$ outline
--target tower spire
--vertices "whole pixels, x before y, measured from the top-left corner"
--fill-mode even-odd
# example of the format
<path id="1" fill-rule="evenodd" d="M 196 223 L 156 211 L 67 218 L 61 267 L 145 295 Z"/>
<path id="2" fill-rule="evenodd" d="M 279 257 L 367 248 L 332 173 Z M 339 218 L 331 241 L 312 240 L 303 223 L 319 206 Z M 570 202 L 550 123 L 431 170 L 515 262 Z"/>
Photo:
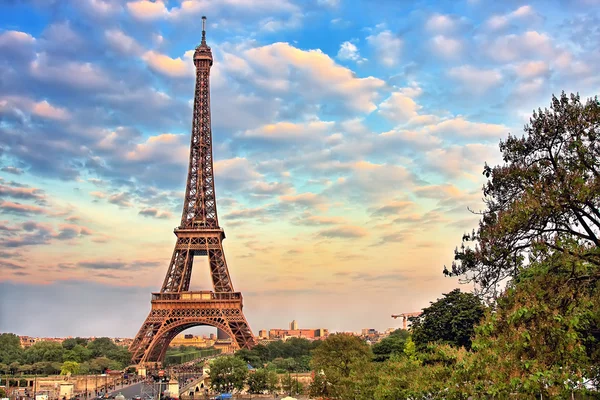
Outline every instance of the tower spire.
<path id="1" fill-rule="evenodd" d="M 206 16 L 202 16 L 202 36 L 201 45 L 207 46 L 206 45 L 206 35 L 205 28 L 206 20 Z"/>

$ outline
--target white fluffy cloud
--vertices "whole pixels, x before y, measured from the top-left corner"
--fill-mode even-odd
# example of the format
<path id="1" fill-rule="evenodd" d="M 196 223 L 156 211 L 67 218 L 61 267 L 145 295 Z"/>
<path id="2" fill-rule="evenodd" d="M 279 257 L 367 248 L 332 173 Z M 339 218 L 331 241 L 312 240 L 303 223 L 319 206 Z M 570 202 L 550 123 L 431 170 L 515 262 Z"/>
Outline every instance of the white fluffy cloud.
<path id="1" fill-rule="evenodd" d="M 386 67 L 393 67 L 399 63 L 403 45 L 403 41 L 389 30 L 385 30 L 375 35 L 371 35 L 367 37 L 367 42 L 373 47 L 378 60 Z"/>
<path id="2" fill-rule="evenodd" d="M 532 21 L 537 15 L 534 10 L 530 5 L 524 5 L 513 11 L 509 13 L 501 15 L 495 15 L 491 17 L 486 21 L 486 25 L 489 29 L 494 30 L 504 29 L 512 23 L 518 21 Z"/>
<path id="3" fill-rule="evenodd" d="M 469 65 L 464 65 L 459 67 L 455 67 L 449 70 L 448 75 L 453 79 L 461 83 L 464 88 L 474 93 L 482 93 L 495 86 L 499 85 L 502 81 L 503 76 L 499 71 L 490 69 L 482 69 Z"/>

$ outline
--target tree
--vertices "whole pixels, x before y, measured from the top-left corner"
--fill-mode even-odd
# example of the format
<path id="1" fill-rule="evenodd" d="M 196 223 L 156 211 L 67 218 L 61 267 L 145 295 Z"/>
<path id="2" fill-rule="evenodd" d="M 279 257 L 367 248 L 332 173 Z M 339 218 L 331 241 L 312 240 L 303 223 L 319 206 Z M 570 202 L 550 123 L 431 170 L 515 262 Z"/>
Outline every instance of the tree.
<path id="1" fill-rule="evenodd" d="M 10 333 L 4 333 L 0 335 L 0 362 L 6 364 L 10 364 L 13 362 L 22 362 L 23 350 L 21 347 L 20 340 L 18 336 L 14 334 Z"/>
<path id="2" fill-rule="evenodd" d="M 262 367 L 263 363 L 259 355 L 252 351 L 253 350 L 243 349 L 239 349 L 235 354 L 235 356 L 243 360 L 254 367 Z"/>
<path id="3" fill-rule="evenodd" d="M 444 268 L 444 274 L 453 276 L 464 275 L 467 281 L 475 281 L 483 293 L 496 296 L 499 283 L 517 276 L 526 266 L 534 246 L 543 246 L 556 252 L 565 253 L 594 265 L 596 269 L 592 274 L 593 280 L 600 278 L 600 261 L 600 102 L 596 97 L 582 104 L 578 95 L 567 97 L 564 91 L 560 98 L 552 97 L 551 108 L 534 112 L 529 124 L 525 126 L 526 135 L 521 138 L 511 136 L 505 141 L 499 143 L 505 164 L 493 167 L 485 165 L 484 172 L 489 181 L 482 187 L 486 206 L 477 230 L 463 235 L 462 247 L 456 250 L 451 270 Z M 571 241 L 577 244 L 574 248 L 565 244 Z M 470 248 L 469 242 L 474 242 L 475 246 Z"/>
<path id="4" fill-rule="evenodd" d="M 62 364 L 60 372 L 61 375 L 66 375 L 70 374 L 74 375 L 78 373 L 79 373 L 80 366 L 79 363 L 72 361 L 66 361 Z"/>
<path id="5" fill-rule="evenodd" d="M 33 368 L 33 366 L 29 364 L 23 364 L 25 365 L 21 365 L 18 370 L 21 374 L 28 374 L 32 372 Z"/>
<path id="6" fill-rule="evenodd" d="M 468 350 L 471 346 L 471 338 L 474 333 L 474 326 L 480 322 L 484 312 L 484 307 L 478 297 L 470 293 L 462 293 L 459 289 L 455 289 L 423 310 L 422 314 L 414 319 L 411 327 L 413 340 L 419 350 L 424 350 L 429 342 L 444 343 L 458 347 L 463 346 Z"/>
<path id="7" fill-rule="evenodd" d="M 249 374 L 247 381 L 248 387 L 248 391 L 253 394 L 259 394 L 263 393 L 268 390 L 268 384 L 267 377 L 268 379 L 268 374 L 267 370 L 261 368 L 256 370 L 252 373 Z"/>
<path id="8" fill-rule="evenodd" d="M 499 297 L 495 311 L 487 311 L 485 321 L 478 327 L 473 346 L 474 352 L 472 361 L 466 365 L 467 371 L 455 381 L 470 382 L 471 390 L 476 397 L 519 393 L 527 397 L 568 398 L 574 392 L 582 390 L 581 384 L 585 378 L 600 382 L 600 375 L 597 367 L 600 361 L 600 282 L 589 279 L 585 280 L 571 279 L 572 276 L 591 276 L 596 267 L 567 252 L 557 253 L 543 246 L 532 253 L 534 260 L 508 287 L 505 293 Z M 570 246 L 578 246 L 574 241 Z"/>
<path id="9" fill-rule="evenodd" d="M 287 373 L 282 377 L 281 382 L 281 386 L 284 392 L 291 396 L 292 394 L 292 388 L 294 383 L 292 378 L 290 374 L 288 373 Z"/>
<path id="10" fill-rule="evenodd" d="M 211 363 L 209 375 L 211 380 L 211 385 L 213 389 L 223 391 L 242 390 L 248 373 L 247 364 L 239 358 L 232 356 L 225 356 L 214 359 Z"/>
<path id="11" fill-rule="evenodd" d="M 111 353 L 119 350 L 119 348 L 110 338 L 104 337 L 95 339 L 87 344 L 87 349 L 91 351 L 93 357 L 102 357 L 100 356 L 108 357 Z"/>
<path id="12" fill-rule="evenodd" d="M 404 330 L 399 330 L 405 333 L 400 334 L 395 332 L 380 341 L 372 346 L 372 350 L 374 355 L 374 361 L 378 362 L 382 362 L 390 358 L 392 354 L 402 354 L 404 350 L 405 342 L 409 336 L 408 332 Z"/>
<path id="13" fill-rule="evenodd" d="M 70 349 L 66 351 L 63 355 L 63 361 L 74 361 L 80 363 L 87 361 L 92 358 L 92 352 L 88 349 L 79 344 L 77 344 Z M 63 347 L 65 347 L 64 344 L 63 342 Z"/>
<path id="14" fill-rule="evenodd" d="M 27 363 L 31 364 L 44 361 L 55 362 L 62 362 L 65 350 L 60 343 L 45 341 L 35 343 L 26 350 L 23 358 Z"/>
<path id="15" fill-rule="evenodd" d="M 368 398 L 368 391 L 365 385 L 367 374 L 371 369 L 369 368 L 372 357 L 372 353 L 370 348 L 364 341 L 357 337 L 346 334 L 335 334 L 329 336 L 322 344 L 313 351 L 313 358 L 311 362 L 314 371 L 317 373 L 323 372 L 330 391 L 332 395 L 344 399 L 356 398 L 359 391 L 365 392 L 363 398 Z"/>
<path id="16" fill-rule="evenodd" d="M 327 380 L 325 379 L 324 374 L 318 373 L 314 373 L 314 377 L 308 388 L 309 395 L 312 397 L 327 397 L 329 393 L 328 384 Z"/>
<path id="17" fill-rule="evenodd" d="M 279 375 L 274 371 L 268 371 L 267 376 L 267 390 L 272 396 L 280 390 Z"/>
<path id="18" fill-rule="evenodd" d="M 0 388 L 0 398 L 7 398 L 7 395 L 5 390 L 3 389 L 5 388 Z"/>

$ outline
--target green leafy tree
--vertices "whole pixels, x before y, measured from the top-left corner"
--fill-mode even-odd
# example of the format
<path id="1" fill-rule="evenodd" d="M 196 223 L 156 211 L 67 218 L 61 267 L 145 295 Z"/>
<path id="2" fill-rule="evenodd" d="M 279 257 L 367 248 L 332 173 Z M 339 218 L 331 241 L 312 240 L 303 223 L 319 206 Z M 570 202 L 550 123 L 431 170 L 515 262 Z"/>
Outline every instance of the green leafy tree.
<path id="1" fill-rule="evenodd" d="M 7 398 L 7 395 L 5 390 L 3 389 L 5 388 L 0 388 L 0 398 Z"/>
<path id="2" fill-rule="evenodd" d="M 75 338 L 66 338 L 62 343 L 62 347 L 66 350 L 72 350 L 77 344 L 77 342 Z"/>
<path id="3" fill-rule="evenodd" d="M 403 334 L 392 334 L 372 346 L 372 350 L 374 355 L 374 361 L 378 362 L 382 362 L 390 358 L 394 354 L 403 354 L 405 344 L 406 340 L 409 336 L 407 331 L 402 330 Z"/>
<path id="4" fill-rule="evenodd" d="M 270 370 L 267 370 L 267 390 L 269 394 L 273 395 L 280 391 L 280 383 L 278 374 L 274 371 Z"/>
<path id="5" fill-rule="evenodd" d="M 323 373 L 317 372 L 314 375 L 313 379 L 309 386 L 308 390 L 308 394 L 312 397 L 328 397 L 329 393 L 328 383 Z"/>
<path id="6" fill-rule="evenodd" d="M 292 390 L 293 382 L 291 375 L 289 373 L 285 373 L 281 379 L 281 386 L 285 394 L 291 395 L 292 394 Z"/>
<path id="7" fill-rule="evenodd" d="M 9 372 L 14 375 L 15 374 L 18 372 L 20 365 L 20 363 L 15 361 L 9 364 Z"/>
<path id="8" fill-rule="evenodd" d="M 32 372 L 33 368 L 33 366 L 29 364 L 23 364 L 25 365 L 21 365 L 18 370 L 21 374 L 28 374 Z"/>
<path id="9" fill-rule="evenodd" d="M 462 293 L 459 289 L 455 289 L 423 310 L 421 315 L 413 319 L 413 323 L 411 328 L 413 340 L 419 350 L 425 349 L 428 343 L 434 342 L 439 343 L 445 343 L 454 346 L 463 346 L 469 350 L 471 346 L 471 338 L 474 333 L 474 326 L 480 322 L 484 314 L 484 306 L 478 297 L 470 293 Z"/>
<path id="10" fill-rule="evenodd" d="M 257 353 L 247 349 L 239 349 L 235 354 L 235 356 L 243 360 L 247 363 L 251 365 L 256 368 L 261 367 L 262 367 L 263 363 L 260 356 Z"/>
<path id="11" fill-rule="evenodd" d="M 59 343 L 47 341 L 42 341 L 40 342 L 36 342 L 25 351 L 24 358 L 25 362 L 31 364 L 44 361 L 53 362 L 62 362 L 65 350 L 61 344 Z"/>
<path id="12" fill-rule="evenodd" d="M 246 362 L 239 358 L 232 356 L 225 356 L 214 359 L 211 363 L 209 375 L 211 380 L 211 386 L 218 391 L 226 391 L 230 392 L 234 390 L 242 390 L 248 373 L 247 365 Z"/>
<path id="13" fill-rule="evenodd" d="M 72 361 L 66 361 L 62 364 L 60 372 L 61 375 L 66 375 L 70 374 L 74 375 L 78 373 L 79 373 L 80 367 L 79 363 Z"/>
<path id="14" fill-rule="evenodd" d="M 9 371 L 9 367 L 8 365 L 4 363 L 0 363 L 0 373 L 7 373 Z"/>
<path id="15" fill-rule="evenodd" d="M 95 339 L 87 344 L 87 349 L 91 351 L 93 357 L 102 357 L 100 356 L 108 357 L 112 353 L 119 350 L 119 348 L 110 338 L 104 337 Z"/>
<path id="16" fill-rule="evenodd" d="M 505 164 L 493 167 L 485 166 L 484 173 L 489 179 L 483 190 L 485 207 L 478 229 L 464 235 L 462 247 L 455 251 L 455 259 L 450 270 L 443 268 L 446 275 L 465 275 L 467 281 L 476 281 L 481 291 L 495 296 L 500 282 L 515 277 L 526 267 L 534 246 L 544 246 L 553 251 L 568 254 L 594 265 L 596 269 L 590 276 L 597 281 L 600 276 L 600 176 L 600 103 L 597 98 L 582 103 L 578 95 L 568 96 L 563 92 L 559 99 L 553 96 L 550 109 L 534 112 L 529 124 L 524 127 L 526 135 L 520 138 L 512 136 L 499 144 Z M 575 242 L 575 247 L 568 246 L 570 242 Z"/>
<path id="17" fill-rule="evenodd" d="M 70 349 L 64 352 L 63 357 L 63 361 L 74 361 L 80 363 L 90 360 L 92 357 L 92 353 L 89 349 L 79 344 L 77 344 Z M 64 348 L 64 341 L 63 346 Z"/>
<path id="18" fill-rule="evenodd" d="M 248 391 L 253 394 L 261 394 L 268 390 L 268 371 L 264 369 L 258 369 L 253 372 L 249 374 L 247 381 Z"/>
<path id="19" fill-rule="evenodd" d="M 573 277 L 592 276 L 596 266 L 568 253 L 556 253 L 542 246 L 532 253 L 534 261 L 508 287 L 505 293 L 499 298 L 494 312 L 488 311 L 482 324 L 478 328 L 472 348 L 476 351 L 470 363 L 465 364 L 465 373 L 457 378 L 456 382 L 470 382 L 473 395 L 482 397 L 505 396 L 511 393 L 518 393 L 526 397 L 566 398 L 577 392 L 583 391 L 582 382 L 586 379 L 600 380 L 597 367 L 600 362 L 600 282 L 590 279 L 573 279 Z M 577 252 L 578 243 L 572 242 L 570 250 Z"/>
<path id="20" fill-rule="evenodd" d="M 23 349 L 21 348 L 19 336 L 11 333 L 4 333 L 0 335 L 0 362 L 6 364 L 10 364 L 14 362 L 21 362 L 23 355 Z"/>
<path id="21" fill-rule="evenodd" d="M 346 334 L 335 334 L 329 336 L 320 346 L 313 351 L 313 358 L 311 362 L 313 369 L 317 373 L 323 372 L 331 395 L 343 399 L 348 399 L 357 398 L 358 393 L 361 392 L 360 398 L 368 398 L 369 392 L 366 384 L 367 372 L 371 371 L 370 364 L 373 355 L 370 348 L 361 338 Z"/>

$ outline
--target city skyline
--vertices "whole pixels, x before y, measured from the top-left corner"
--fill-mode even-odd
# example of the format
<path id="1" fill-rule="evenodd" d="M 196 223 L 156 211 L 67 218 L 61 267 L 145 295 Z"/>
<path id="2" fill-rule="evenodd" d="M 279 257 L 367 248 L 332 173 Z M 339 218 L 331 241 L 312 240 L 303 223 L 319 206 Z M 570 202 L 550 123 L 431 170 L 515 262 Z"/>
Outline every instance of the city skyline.
<path id="1" fill-rule="evenodd" d="M 150 293 L 160 290 L 175 240 L 172 231 L 180 219 L 188 156 L 194 81 L 193 50 L 200 40 L 200 15 L 208 15 L 207 39 L 216 60 L 211 72 L 212 123 L 218 212 L 227 237 L 224 246 L 234 287 L 244 295 L 245 314 L 256 336 L 259 329 L 284 328 L 292 318 L 311 328 L 325 327 L 332 331 L 358 331 L 366 326 L 382 331 L 402 324 L 389 315 L 418 311 L 459 285 L 457 279 L 441 276 L 463 234 L 477 226 L 478 217 L 467 210 L 481 210 L 482 165 L 501 163 L 497 142 L 512 133 L 520 136 L 533 108 L 548 106 L 551 94 L 575 90 L 585 97 L 597 94 L 600 80 L 592 68 L 600 59 L 600 34 L 591 27 L 599 16 L 587 13 L 596 0 L 509 2 L 494 5 L 485 1 L 383 3 L 376 9 L 361 1 L 317 0 L 302 8 L 299 2 L 229 0 L 218 4 L 201 1 L 128 1 L 90 0 L 71 2 L 31 0 L 0 5 L 0 76 L 5 77 L 0 102 L 0 330 L 31 336 L 134 336 L 149 309 Z M 208 267 L 202 258 L 194 263 L 192 290 L 209 290 Z"/>

